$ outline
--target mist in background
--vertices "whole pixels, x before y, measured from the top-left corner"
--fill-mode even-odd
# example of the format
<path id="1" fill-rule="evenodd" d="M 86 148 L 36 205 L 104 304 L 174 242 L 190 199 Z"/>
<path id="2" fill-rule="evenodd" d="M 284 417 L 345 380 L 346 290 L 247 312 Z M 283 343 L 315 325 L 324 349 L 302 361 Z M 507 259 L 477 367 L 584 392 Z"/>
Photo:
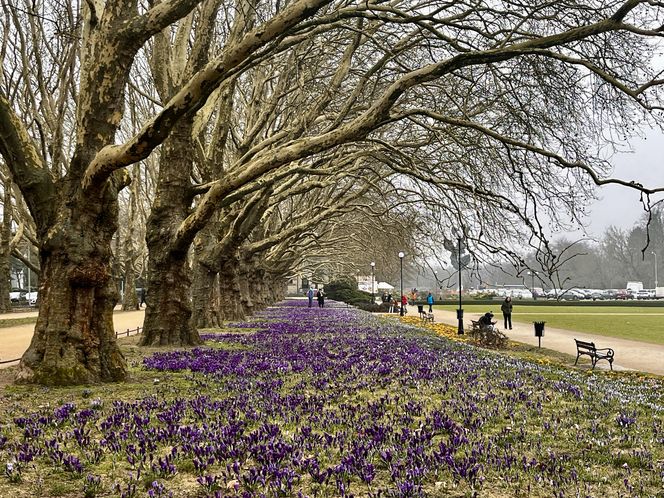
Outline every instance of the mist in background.
<path id="1" fill-rule="evenodd" d="M 613 177 L 639 182 L 648 188 L 664 187 L 664 134 L 656 130 L 649 130 L 644 139 L 632 139 L 631 144 L 634 153 L 619 153 L 611 161 L 615 166 Z M 598 195 L 600 199 L 593 204 L 590 210 L 590 214 L 586 222 L 586 232 L 588 236 L 601 237 L 609 226 L 613 226 L 624 229 L 630 229 L 641 220 L 642 216 L 646 213 L 640 200 L 640 193 L 624 187 L 616 186 L 604 186 L 599 189 Z M 663 193 L 656 196 L 651 196 L 651 203 L 664 199 Z"/>

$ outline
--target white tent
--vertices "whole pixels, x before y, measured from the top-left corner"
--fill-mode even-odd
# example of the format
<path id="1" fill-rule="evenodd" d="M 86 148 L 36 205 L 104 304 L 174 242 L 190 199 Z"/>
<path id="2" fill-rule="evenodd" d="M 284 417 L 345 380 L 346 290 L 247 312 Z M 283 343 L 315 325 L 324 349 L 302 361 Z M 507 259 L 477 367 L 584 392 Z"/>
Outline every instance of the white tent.
<path id="1" fill-rule="evenodd" d="M 393 286 L 385 282 L 379 282 L 377 285 L 377 289 L 380 290 L 393 290 L 394 288 Z"/>

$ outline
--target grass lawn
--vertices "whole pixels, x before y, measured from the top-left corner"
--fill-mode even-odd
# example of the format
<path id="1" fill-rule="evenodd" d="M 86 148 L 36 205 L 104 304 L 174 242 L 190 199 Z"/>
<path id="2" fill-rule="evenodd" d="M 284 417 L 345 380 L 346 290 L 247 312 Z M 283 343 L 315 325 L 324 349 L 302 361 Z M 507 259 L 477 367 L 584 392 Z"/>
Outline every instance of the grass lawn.
<path id="1" fill-rule="evenodd" d="M 547 321 L 547 327 L 558 328 L 590 333 L 602 336 L 622 338 L 660 344 L 664 344 L 664 308 L 641 307 L 583 306 L 527 306 L 519 307 L 519 302 L 514 303 L 513 321 L 527 323 L 534 321 Z M 466 313 L 482 313 L 491 310 L 502 322 L 502 315 L 500 311 L 500 301 L 493 305 L 483 305 L 464 304 L 463 308 Z M 451 311 L 455 310 L 456 306 L 436 306 L 436 308 Z"/>
<path id="2" fill-rule="evenodd" d="M 305 303 L 292 302 L 263 311 L 257 322 L 234 324 L 207 336 L 204 348 L 139 348 L 134 337 L 120 339 L 132 376 L 126 383 L 60 388 L 6 384 L 0 390 L 0 497 L 126 498 L 151 496 L 167 498 L 294 497 L 488 497 L 615 496 L 632 497 L 661 496 L 664 471 L 664 384 L 659 377 L 566 367 L 572 361 L 567 355 L 519 346 L 501 352 L 483 350 L 457 338 L 454 327 L 435 324 L 425 330 L 408 325 L 420 322 L 415 316 L 405 320 L 381 319 L 345 306 L 308 309 Z M 0 369 L 0 385 L 9 383 L 9 371 Z"/>
<path id="3" fill-rule="evenodd" d="M 19 326 L 28 324 L 32 324 L 37 322 L 37 316 L 32 317 L 12 318 L 4 319 L 0 319 L 0 328 L 5 328 Z"/>

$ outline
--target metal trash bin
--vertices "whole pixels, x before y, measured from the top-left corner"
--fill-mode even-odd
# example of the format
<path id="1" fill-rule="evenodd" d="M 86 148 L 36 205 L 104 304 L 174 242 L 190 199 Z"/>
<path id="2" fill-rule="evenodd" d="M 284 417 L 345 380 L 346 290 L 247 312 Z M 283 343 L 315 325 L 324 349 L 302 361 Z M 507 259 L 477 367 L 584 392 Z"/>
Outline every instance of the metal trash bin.
<path id="1" fill-rule="evenodd" d="M 546 321 L 535 321 L 534 323 L 533 321 L 535 333 L 535 337 L 537 337 L 539 346 L 537 347 L 541 347 L 541 339 L 544 335 L 545 325 Z"/>

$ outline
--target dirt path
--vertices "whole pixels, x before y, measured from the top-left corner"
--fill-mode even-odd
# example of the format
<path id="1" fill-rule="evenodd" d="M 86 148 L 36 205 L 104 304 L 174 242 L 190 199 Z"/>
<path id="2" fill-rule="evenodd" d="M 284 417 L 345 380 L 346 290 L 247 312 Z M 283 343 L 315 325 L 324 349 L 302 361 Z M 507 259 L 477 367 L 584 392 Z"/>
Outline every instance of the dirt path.
<path id="1" fill-rule="evenodd" d="M 20 358 L 28 347 L 32 338 L 35 324 L 27 324 L 13 327 L 0 328 L 0 361 L 15 359 Z M 114 327 L 117 333 L 124 335 L 128 329 L 135 329 L 143 326 L 145 310 L 131 311 L 124 311 L 116 310 L 113 317 L 114 321 Z M 37 311 L 32 312 L 27 312 L 0 314 L 0 319 L 22 318 L 32 316 L 37 317 Z M 0 364 L 0 368 L 4 368 L 18 364 L 17 362 L 6 364 Z"/>
<path id="2" fill-rule="evenodd" d="M 664 375 L 664 346 L 636 341 L 632 341 L 624 339 L 599 336 L 594 336 L 590 333 L 546 327 L 542 343 L 543 347 L 576 356 L 576 348 L 574 338 L 595 343 L 598 348 L 610 347 L 615 350 L 614 370 L 634 370 Z M 494 318 L 498 322 L 497 326 L 512 340 L 537 346 L 539 341 L 534 335 L 534 328 L 532 322 L 513 322 L 513 330 L 503 330 L 502 315 L 498 312 Z M 458 324 L 455 311 L 434 310 L 435 321 L 454 325 Z M 466 328 L 470 328 L 470 321 L 479 319 L 480 313 L 464 313 L 464 324 Z M 602 369 L 609 369 L 608 361 L 600 361 L 595 368 Z M 587 356 L 581 357 L 587 359 Z"/>

